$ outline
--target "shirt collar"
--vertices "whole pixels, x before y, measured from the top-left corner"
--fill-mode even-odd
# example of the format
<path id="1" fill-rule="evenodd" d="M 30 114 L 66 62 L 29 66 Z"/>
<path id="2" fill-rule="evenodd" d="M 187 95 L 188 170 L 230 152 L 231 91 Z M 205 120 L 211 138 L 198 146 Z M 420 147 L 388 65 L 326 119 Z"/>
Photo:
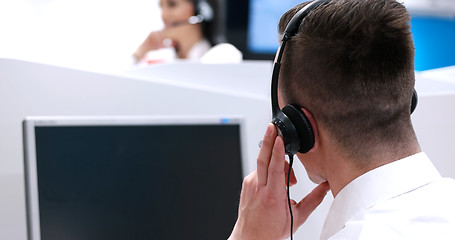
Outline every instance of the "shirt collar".
<path id="1" fill-rule="evenodd" d="M 435 180 L 442 177 L 424 152 L 419 153 L 385 165 L 372 170 L 362 175 L 355 179 L 343 188 L 334 199 L 324 224 L 320 239 L 328 239 L 342 229 L 351 217 L 372 207 L 380 202 L 414 190 Z"/>

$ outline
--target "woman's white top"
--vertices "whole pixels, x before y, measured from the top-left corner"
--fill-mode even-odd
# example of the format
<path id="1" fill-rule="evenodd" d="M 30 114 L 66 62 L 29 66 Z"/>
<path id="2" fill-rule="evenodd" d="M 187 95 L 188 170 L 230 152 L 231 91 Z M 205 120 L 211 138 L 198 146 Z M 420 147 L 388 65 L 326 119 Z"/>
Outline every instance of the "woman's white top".
<path id="1" fill-rule="evenodd" d="M 212 47 L 206 39 L 202 39 L 202 40 L 196 43 L 189 51 L 188 56 L 186 60 L 195 61 L 200 61 L 204 63 L 238 63 L 242 61 L 243 55 L 236 47 L 231 44 L 225 43 L 218 44 Z M 148 52 L 144 58 L 138 63 L 141 65 L 146 65 L 158 63 L 164 63 L 171 62 L 177 59 L 177 55 L 174 48 L 170 47 L 171 48 L 165 48 Z"/>

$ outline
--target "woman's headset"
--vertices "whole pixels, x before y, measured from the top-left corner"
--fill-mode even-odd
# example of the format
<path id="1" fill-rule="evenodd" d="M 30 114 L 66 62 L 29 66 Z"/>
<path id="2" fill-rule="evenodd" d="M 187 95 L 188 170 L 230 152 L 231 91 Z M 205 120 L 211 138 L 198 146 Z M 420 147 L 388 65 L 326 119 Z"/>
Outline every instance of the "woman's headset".
<path id="1" fill-rule="evenodd" d="M 195 24 L 203 22 L 209 22 L 213 20 L 214 16 L 214 12 L 212 8 L 209 3 L 205 0 L 199 0 L 196 5 L 195 12 L 195 16 L 190 17 L 188 21 L 191 24 Z"/>
<path id="2" fill-rule="evenodd" d="M 277 95 L 278 93 L 278 81 L 282 57 L 287 41 L 294 36 L 295 36 L 301 23 L 310 11 L 322 5 L 330 2 L 332 0 L 315 0 L 298 11 L 291 19 L 285 29 L 276 60 L 274 64 L 272 76 L 271 89 L 272 117 L 272 123 L 277 126 L 283 138 L 285 147 L 285 151 L 287 155 L 295 155 L 297 152 L 304 153 L 308 152 L 315 144 L 314 132 L 308 119 L 303 111 L 298 106 L 291 104 L 286 106 L 282 109 L 279 108 Z M 417 105 L 417 92 L 414 90 L 412 98 L 411 109 L 411 113 L 414 111 Z"/>

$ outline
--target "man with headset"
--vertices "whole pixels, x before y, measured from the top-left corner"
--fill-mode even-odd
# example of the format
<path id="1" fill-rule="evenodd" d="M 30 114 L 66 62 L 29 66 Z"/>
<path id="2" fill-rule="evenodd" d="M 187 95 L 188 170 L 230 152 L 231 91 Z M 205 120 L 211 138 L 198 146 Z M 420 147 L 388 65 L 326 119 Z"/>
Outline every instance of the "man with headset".
<path id="1" fill-rule="evenodd" d="M 257 161 L 257 170 L 244 179 L 240 200 L 238 220 L 229 239 L 285 239 L 301 226 L 330 190 L 334 198 L 321 234 L 322 239 L 455 239 L 455 180 L 442 178 L 426 155 L 421 151 L 413 129 L 409 113 L 414 85 L 414 49 L 409 25 L 410 17 L 404 6 L 394 0 L 315 0 L 314 2 L 301 4 L 286 12 L 279 22 L 279 30 L 282 37 L 281 46 L 277 54 L 272 81 L 272 107 L 274 119 L 267 128 Z M 286 184 L 296 184 L 296 179 L 292 171 L 292 155 L 297 153 L 311 180 L 319 185 L 303 199 L 298 202 L 288 199 Z M 289 165 L 285 160 L 285 154 L 291 156 Z"/>

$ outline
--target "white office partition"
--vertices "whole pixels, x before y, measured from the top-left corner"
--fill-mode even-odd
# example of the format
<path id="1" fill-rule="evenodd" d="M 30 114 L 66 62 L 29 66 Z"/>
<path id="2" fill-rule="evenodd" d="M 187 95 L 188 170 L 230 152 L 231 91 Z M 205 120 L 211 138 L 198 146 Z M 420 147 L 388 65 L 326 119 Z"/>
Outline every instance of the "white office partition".
<path id="1" fill-rule="evenodd" d="M 104 115 L 231 115 L 244 116 L 246 122 L 247 158 L 243 165 L 245 174 L 254 170 L 258 151 L 258 144 L 271 117 L 269 96 L 272 62 L 249 61 L 239 64 L 206 65 L 197 63 L 181 62 L 133 69 L 119 73 L 98 73 L 8 59 L 0 59 L 0 190 L 0 239 L 26 240 L 26 224 L 21 123 L 25 116 Z M 451 149 L 455 142 L 452 138 L 455 134 L 455 83 L 448 81 L 441 81 L 439 76 L 417 74 L 417 90 L 420 96 L 418 106 L 412 118 L 421 145 L 435 163 L 444 176 L 455 177 L 455 154 Z M 295 235 L 295 239 L 318 239 L 321 228 L 332 199 L 329 193 L 327 198 Z M 297 161 L 294 167 L 299 183 L 291 189 L 291 196 L 298 201 L 316 186 L 309 181 L 301 164 Z"/>
<path id="2" fill-rule="evenodd" d="M 432 160 L 440 172 L 445 177 L 455 178 L 455 155 L 453 148 L 455 145 L 455 140 L 453 136 L 455 136 L 455 67 L 445 67 L 445 68 L 430 70 L 416 73 L 416 86 L 419 96 L 418 106 L 412 116 L 413 124 L 422 150 L 426 152 Z"/>
<path id="3" fill-rule="evenodd" d="M 0 124 L 0 199 L 0 239 L 26 239 L 22 137 L 21 122 L 27 116 L 102 115 L 230 115 L 243 116 L 246 122 L 247 156 L 248 161 L 244 162 L 244 172 L 248 173 L 254 169 L 256 155 L 258 148 L 257 142 L 261 139 L 266 126 L 270 119 L 270 104 L 267 96 L 271 66 L 271 62 L 256 62 L 239 65 L 210 65 L 194 64 L 188 71 L 179 69 L 178 65 L 170 68 L 172 78 L 166 78 L 165 74 L 154 76 L 153 71 L 146 76 L 135 77 L 128 73 L 122 74 L 97 73 L 9 59 L 0 59 L 0 109 L 1 113 Z M 219 76 L 223 76 L 225 80 L 214 77 L 210 79 L 225 84 L 231 74 L 235 77 L 236 87 L 229 90 L 225 87 L 212 87 L 208 89 L 201 85 L 177 81 L 183 76 L 194 76 L 194 79 L 199 79 L 212 68 L 216 68 Z M 254 81 L 259 87 L 253 90 L 264 89 L 260 95 L 243 89 L 241 83 L 250 84 Z"/>

